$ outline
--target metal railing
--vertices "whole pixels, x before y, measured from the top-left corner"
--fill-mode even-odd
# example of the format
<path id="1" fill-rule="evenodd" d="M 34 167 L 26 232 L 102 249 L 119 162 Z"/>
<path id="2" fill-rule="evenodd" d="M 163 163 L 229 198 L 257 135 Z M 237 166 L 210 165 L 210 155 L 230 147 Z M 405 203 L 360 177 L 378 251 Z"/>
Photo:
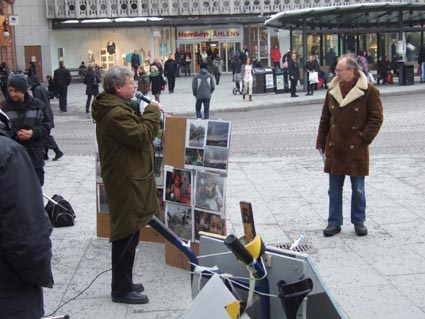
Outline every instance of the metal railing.
<path id="1" fill-rule="evenodd" d="M 109 18 L 132 17 L 166 17 L 189 16 L 262 15 L 267 15 L 279 12 L 308 8 L 336 6 L 349 5 L 363 3 L 400 2 L 416 3 L 421 0 L 387 0 L 383 1 L 375 0 L 46 0 L 46 14 L 48 19 L 94 19 Z"/>

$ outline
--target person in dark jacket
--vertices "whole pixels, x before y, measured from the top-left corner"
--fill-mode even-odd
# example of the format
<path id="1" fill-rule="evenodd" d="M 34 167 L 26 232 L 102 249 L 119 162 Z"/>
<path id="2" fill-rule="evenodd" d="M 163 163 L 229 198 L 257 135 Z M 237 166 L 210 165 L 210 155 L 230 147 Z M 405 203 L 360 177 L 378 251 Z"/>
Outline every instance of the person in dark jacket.
<path id="1" fill-rule="evenodd" d="M 138 50 L 134 50 L 134 51 L 131 57 L 131 65 L 134 71 L 134 79 L 137 80 L 137 71 L 139 67 L 141 64 L 141 60 L 139 55 L 137 51 Z"/>
<path id="2" fill-rule="evenodd" d="M 165 84 L 165 82 L 161 74 L 156 66 L 157 65 L 151 65 L 150 68 L 150 72 L 149 76 L 150 80 L 152 94 L 154 95 L 156 101 L 160 103 L 160 96 L 162 89 L 162 88 Z"/>
<path id="3" fill-rule="evenodd" d="M 24 148 L 9 137 L 12 132 L 6 132 L 7 124 L 0 120 L 0 271 L 0 315 L 1 319 L 40 318 L 44 315 L 43 287 L 53 288 L 53 278 L 51 270 L 52 247 L 50 239 L 52 228 L 50 220 L 45 212 L 41 187 L 28 155 Z"/>
<path id="4" fill-rule="evenodd" d="M 51 134 L 51 131 L 54 127 L 54 117 L 53 112 L 51 108 L 49 94 L 48 90 L 42 86 L 36 74 L 34 74 L 28 79 L 28 83 L 31 89 L 33 97 L 38 99 L 44 102 L 46 106 L 46 116 L 48 117 L 51 124 L 49 135 L 45 142 L 45 148 L 44 159 L 47 160 L 49 159 L 48 152 L 50 148 L 55 152 L 55 156 L 52 161 L 56 161 L 63 157 L 64 153 L 60 150 L 54 138 Z"/>
<path id="5" fill-rule="evenodd" d="M 169 93 L 174 93 L 176 75 L 177 73 L 177 65 L 174 59 L 172 54 L 170 54 L 168 60 L 165 62 L 164 67 L 164 76 L 167 78 L 168 86 Z"/>
<path id="6" fill-rule="evenodd" d="M 37 74 L 36 70 L 36 66 L 35 62 L 31 61 L 29 63 L 29 67 L 27 71 L 27 76 L 28 78 L 35 74 Z"/>
<path id="7" fill-rule="evenodd" d="M 242 88 L 241 84 L 242 78 L 241 72 L 243 64 L 242 60 L 240 58 L 239 54 L 236 54 L 235 58 L 233 60 L 233 64 L 235 75 L 234 79 L 235 79 L 236 87 L 240 93 L 241 91 L 242 93 Z"/>
<path id="8" fill-rule="evenodd" d="M 0 67 L 0 85 L 2 93 L 5 99 L 8 95 L 7 85 L 8 86 L 9 69 L 6 63 L 7 62 L 1 62 Z"/>
<path id="9" fill-rule="evenodd" d="M 215 85 L 213 77 L 207 70 L 207 62 L 201 62 L 201 68 L 199 72 L 194 77 L 192 81 L 192 88 L 193 94 L 196 98 L 196 106 L 195 104 L 196 114 L 197 118 L 202 118 L 201 109 L 203 103 L 204 107 L 204 119 L 209 119 L 209 113 L 211 96 L 215 89 Z"/>
<path id="10" fill-rule="evenodd" d="M 140 229 L 147 224 L 152 215 L 158 215 L 160 210 L 154 171 L 154 150 L 152 142 L 160 128 L 160 104 L 154 101 L 145 107 L 142 116 L 138 115 L 132 106 L 132 99 L 137 87 L 134 82 L 132 69 L 122 66 L 111 67 L 106 73 L 103 82 L 104 91 L 95 97 L 92 106 L 92 115 L 96 123 L 96 131 L 103 181 L 109 208 L 110 228 L 110 239 L 112 243 L 112 290 L 111 294 L 113 302 L 132 304 L 144 304 L 150 301 L 148 297 L 141 293 L 144 289 L 143 285 L 133 283 L 133 268 Z"/>
<path id="11" fill-rule="evenodd" d="M 59 99 L 59 107 L 61 112 L 67 112 L 67 96 L 68 86 L 70 85 L 71 81 L 71 77 L 70 70 L 66 69 L 65 65 L 63 61 L 59 61 L 59 68 L 54 71 L 54 74 L 53 79 L 58 93 Z"/>
<path id="12" fill-rule="evenodd" d="M 84 77 L 83 82 L 86 86 L 86 90 L 85 92 L 87 96 L 86 105 L 86 113 L 90 113 L 90 108 L 92 97 L 98 95 L 99 93 L 99 83 L 101 82 L 100 75 L 94 71 L 93 65 L 89 65 L 86 72 Z"/>
<path id="13" fill-rule="evenodd" d="M 425 81 L 425 45 L 422 45 L 419 51 L 418 56 L 418 67 L 420 70 L 421 75 L 420 78 L 420 83 L 424 83 Z"/>
<path id="14" fill-rule="evenodd" d="M 320 69 L 320 68 L 319 64 L 315 58 L 315 56 L 311 54 L 307 62 L 304 67 L 307 77 L 307 84 L 308 82 L 307 89 L 307 94 L 305 95 L 313 95 L 315 86 L 317 82 L 311 80 L 310 77 L 310 73 L 315 72 L 317 72 L 317 79 L 318 81 L 318 76 Z"/>
<path id="15" fill-rule="evenodd" d="M 143 93 L 143 95 L 148 95 L 148 94 L 150 90 L 150 80 L 149 75 L 145 70 L 143 66 L 139 66 L 138 73 L 138 86 L 137 90 Z"/>
<path id="16" fill-rule="evenodd" d="M 337 76 L 330 83 L 323 106 L 316 143 L 316 148 L 324 158 L 324 172 L 329 173 L 329 187 L 328 191 L 329 203 L 328 225 L 323 231 L 324 236 L 332 236 L 340 232 L 343 221 L 343 188 L 345 176 L 350 176 L 352 193 L 351 200 L 351 222 L 354 226 L 355 233 L 359 236 L 367 236 L 367 229 L 364 224 L 366 216 L 365 176 L 369 175 L 369 146 L 377 135 L 383 122 L 383 108 L 379 92 L 373 85 L 369 84 L 366 76 L 362 71 L 356 60 L 351 56 L 342 56 L 339 60 L 336 69 Z"/>
<path id="17" fill-rule="evenodd" d="M 48 84 L 48 86 L 49 98 L 51 99 L 58 98 L 57 90 L 52 77 L 49 75 L 46 76 L 46 80 Z"/>
<path id="18" fill-rule="evenodd" d="M 223 68 L 223 61 L 219 55 L 217 54 L 212 62 L 213 62 L 213 72 L 216 82 L 216 83 L 214 84 L 219 85 L 221 75 Z"/>
<path id="19" fill-rule="evenodd" d="M 299 78 L 299 68 L 298 64 L 296 60 L 296 54 L 292 52 L 291 58 L 288 63 L 288 75 L 290 82 L 290 89 L 291 97 L 298 97 L 298 95 L 296 95 L 296 86 L 298 82 Z"/>
<path id="20" fill-rule="evenodd" d="M 9 97 L 0 103 L 0 107 L 9 117 L 16 131 L 17 141 L 24 146 L 27 151 L 42 186 L 44 183 L 44 153 L 45 141 L 50 133 L 51 123 L 46 111 L 46 105 L 41 100 L 34 98 L 27 92 L 28 88 L 28 84 L 26 78 L 22 75 L 15 75 L 9 79 Z"/>

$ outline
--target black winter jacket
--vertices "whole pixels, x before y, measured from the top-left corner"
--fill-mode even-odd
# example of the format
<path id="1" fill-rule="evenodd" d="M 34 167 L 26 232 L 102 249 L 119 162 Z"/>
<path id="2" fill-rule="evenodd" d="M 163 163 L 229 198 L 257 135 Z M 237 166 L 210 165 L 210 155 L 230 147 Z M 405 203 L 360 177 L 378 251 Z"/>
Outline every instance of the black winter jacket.
<path id="1" fill-rule="evenodd" d="M 52 246 L 50 239 L 52 227 L 44 208 L 42 193 L 39 181 L 32 167 L 30 160 L 24 148 L 11 139 L 5 136 L 3 131 L 0 131 L 0 315 L 1 319 L 18 318 L 39 318 L 44 315 L 42 287 L 53 287 L 53 280 L 51 269 Z"/>
<path id="2" fill-rule="evenodd" d="M 0 103 L 2 105 L 2 109 L 9 117 L 16 131 L 20 129 L 33 129 L 33 135 L 31 139 L 23 141 L 19 141 L 26 149 L 35 168 L 39 168 L 44 166 L 44 150 L 45 140 L 50 134 L 51 123 L 48 116 L 46 114 L 46 106 L 41 100 L 34 98 L 27 93 L 26 92 L 24 102 L 20 103 L 14 102 L 9 98 Z"/>
<path id="3" fill-rule="evenodd" d="M 71 77 L 70 71 L 64 67 L 60 67 L 54 71 L 54 74 L 53 78 L 54 82 L 57 87 L 61 87 L 68 86 L 71 82 L 72 78 Z"/>
<path id="4" fill-rule="evenodd" d="M 86 84 L 86 89 L 85 94 L 88 95 L 93 95 L 95 96 L 99 94 L 99 85 L 101 81 L 100 76 L 95 72 L 91 70 L 88 70 L 85 75 L 83 81 L 84 84 Z"/>

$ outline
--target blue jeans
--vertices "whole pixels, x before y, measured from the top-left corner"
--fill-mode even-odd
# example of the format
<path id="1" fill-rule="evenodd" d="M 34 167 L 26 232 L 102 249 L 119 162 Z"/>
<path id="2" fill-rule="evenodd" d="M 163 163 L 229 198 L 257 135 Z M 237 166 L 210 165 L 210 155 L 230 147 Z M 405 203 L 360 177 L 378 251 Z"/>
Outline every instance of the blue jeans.
<path id="1" fill-rule="evenodd" d="M 425 62 L 422 62 L 421 65 L 421 81 L 424 82 L 425 80 Z"/>
<path id="2" fill-rule="evenodd" d="M 210 103 L 210 99 L 197 99 L 196 102 L 196 114 L 197 118 L 201 118 L 202 119 L 201 109 L 202 107 L 202 103 L 204 106 L 204 119 L 209 119 L 209 113 Z"/>
<path id="3" fill-rule="evenodd" d="M 343 216 L 342 211 L 343 205 L 342 201 L 343 195 L 343 190 L 345 175 L 329 174 L 329 188 L 328 192 L 329 196 L 329 210 L 328 225 L 343 225 Z M 352 190 L 351 205 L 351 223 L 356 224 L 363 223 L 365 220 L 366 198 L 365 193 L 365 176 L 350 176 Z"/>

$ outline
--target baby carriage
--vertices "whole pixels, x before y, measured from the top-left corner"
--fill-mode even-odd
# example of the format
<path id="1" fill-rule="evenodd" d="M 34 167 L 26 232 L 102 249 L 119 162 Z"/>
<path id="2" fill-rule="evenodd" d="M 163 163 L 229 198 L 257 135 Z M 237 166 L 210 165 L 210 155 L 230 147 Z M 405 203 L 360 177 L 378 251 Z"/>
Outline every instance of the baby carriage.
<path id="1" fill-rule="evenodd" d="M 236 86 L 232 91 L 234 95 L 237 95 L 238 93 L 242 95 L 244 91 L 243 82 L 241 79 L 241 75 L 239 74 L 235 74 L 235 82 Z"/>

